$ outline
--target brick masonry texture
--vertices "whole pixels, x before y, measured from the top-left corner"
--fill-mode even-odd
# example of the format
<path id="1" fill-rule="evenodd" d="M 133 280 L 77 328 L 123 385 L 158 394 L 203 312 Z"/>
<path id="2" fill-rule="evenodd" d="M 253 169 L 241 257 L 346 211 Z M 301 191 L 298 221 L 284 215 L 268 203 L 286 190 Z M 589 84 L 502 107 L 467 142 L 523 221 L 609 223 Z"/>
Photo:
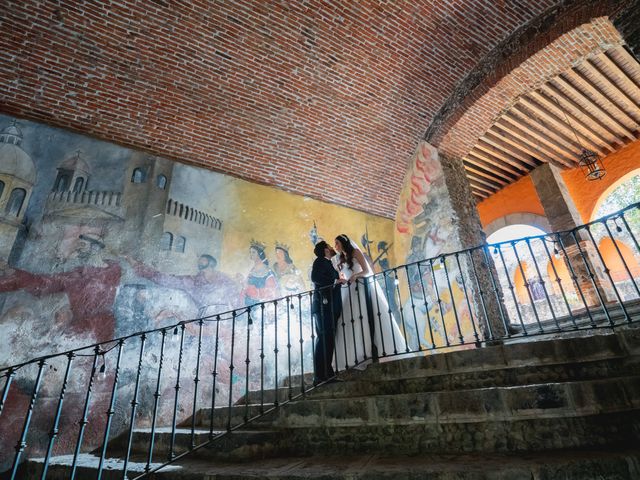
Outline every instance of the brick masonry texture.
<path id="1" fill-rule="evenodd" d="M 467 0 L 453 4 L 439 1 L 361 2 L 277 1 L 107 1 L 98 2 L 23 0 L 5 2 L 0 27 L 3 45 L 0 51 L 0 111 L 70 129 L 118 143 L 334 203 L 346 205 L 387 217 L 393 217 L 407 162 L 433 118 L 458 85 L 486 57 L 520 29 L 550 10 L 558 18 L 575 3 L 596 10 L 622 2 L 563 1 L 554 11 L 555 0 L 515 1 Z M 551 27 L 543 25 L 535 31 L 540 34 L 538 49 L 550 41 L 544 34 Z M 558 28 L 568 31 L 573 22 L 566 18 Z"/>
<path id="2" fill-rule="evenodd" d="M 496 120 L 499 116 L 512 107 L 522 95 L 538 88 L 546 82 L 581 62 L 586 58 L 600 53 L 623 43 L 621 36 L 609 19 L 602 17 L 580 26 L 566 33 L 530 57 L 506 75 L 466 110 L 464 114 L 447 132 L 439 146 L 441 151 L 450 155 L 461 157 L 466 156 L 480 138 Z"/>

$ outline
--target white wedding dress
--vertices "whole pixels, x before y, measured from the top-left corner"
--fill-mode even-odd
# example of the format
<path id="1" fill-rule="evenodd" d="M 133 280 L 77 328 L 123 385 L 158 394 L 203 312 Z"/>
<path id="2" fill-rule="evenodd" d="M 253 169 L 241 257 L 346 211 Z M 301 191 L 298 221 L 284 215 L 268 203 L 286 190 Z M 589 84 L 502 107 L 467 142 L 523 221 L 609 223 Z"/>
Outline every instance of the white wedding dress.
<path id="1" fill-rule="evenodd" d="M 336 326 L 336 339 L 333 366 L 336 371 L 343 370 L 349 367 L 363 368 L 368 364 L 371 358 L 371 341 L 370 324 L 367 313 L 365 294 L 364 281 L 369 281 L 369 288 L 373 310 L 374 340 L 379 357 L 396 353 L 404 353 L 406 349 L 406 343 L 401 331 L 389 311 L 388 302 L 382 288 L 370 278 L 361 278 L 349 286 L 344 285 L 341 289 L 342 301 L 342 312 Z M 341 277 L 347 280 L 353 275 L 363 271 L 362 267 L 355 257 L 353 263 L 353 271 L 346 263 L 337 267 Z"/>

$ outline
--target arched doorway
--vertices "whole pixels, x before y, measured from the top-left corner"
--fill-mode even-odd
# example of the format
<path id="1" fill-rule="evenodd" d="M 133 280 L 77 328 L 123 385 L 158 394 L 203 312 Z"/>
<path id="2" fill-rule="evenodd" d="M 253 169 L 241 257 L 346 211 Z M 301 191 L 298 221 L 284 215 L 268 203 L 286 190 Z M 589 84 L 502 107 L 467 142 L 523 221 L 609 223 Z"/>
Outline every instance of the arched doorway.
<path id="1" fill-rule="evenodd" d="M 608 278 L 609 286 L 624 300 L 636 299 L 640 294 L 640 251 L 637 246 L 640 239 L 640 209 L 632 206 L 640 202 L 640 169 L 635 169 L 619 179 L 606 190 L 597 201 L 592 214 L 593 225 L 591 230 L 600 255 L 600 260 L 604 269 L 608 272 Z"/>

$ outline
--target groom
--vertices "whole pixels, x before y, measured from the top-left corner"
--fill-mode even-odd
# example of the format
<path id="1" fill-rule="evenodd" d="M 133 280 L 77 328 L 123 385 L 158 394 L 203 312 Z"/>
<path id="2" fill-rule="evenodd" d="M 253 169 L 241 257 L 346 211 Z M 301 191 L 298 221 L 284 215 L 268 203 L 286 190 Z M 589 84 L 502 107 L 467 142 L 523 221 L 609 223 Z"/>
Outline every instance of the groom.
<path id="1" fill-rule="evenodd" d="M 315 288 L 312 303 L 312 313 L 315 317 L 316 331 L 317 335 L 314 352 L 314 366 L 315 370 L 314 385 L 331 379 L 335 374 L 331 365 L 335 346 L 335 328 L 342 309 L 342 303 L 339 277 L 338 273 L 333 267 L 331 259 L 335 252 L 325 241 L 320 241 L 315 245 L 314 252 L 317 258 L 313 262 L 311 277 Z"/>

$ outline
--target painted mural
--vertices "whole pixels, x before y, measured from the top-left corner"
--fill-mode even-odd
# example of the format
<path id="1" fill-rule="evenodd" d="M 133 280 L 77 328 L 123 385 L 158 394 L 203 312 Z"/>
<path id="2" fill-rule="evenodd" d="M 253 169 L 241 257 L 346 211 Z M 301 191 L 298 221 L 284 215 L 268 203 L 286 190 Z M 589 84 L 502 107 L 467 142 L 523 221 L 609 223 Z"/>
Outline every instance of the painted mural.
<path id="1" fill-rule="evenodd" d="M 249 387 L 275 385 L 274 364 L 287 365 L 293 372 L 312 371 L 310 339 L 295 346 L 304 350 L 289 361 L 291 338 L 310 338 L 309 295 L 302 295 L 294 302 L 271 303 L 264 309 L 254 308 L 232 319 L 223 312 L 294 294 L 301 294 L 311 289 L 310 276 L 314 243 L 322 238 L 329 241 L 342 232 L 357 240 L 379 270 L 393 264 L 392 247 L 393 221 L 261 186 L 40 124 L 0 115 L 0 330 L 3 340 L 0 368 L 42 355 L 58 352 L 194 318 L 207 317 L 200 333 L 197 322 L 163 334 L 149 335 L 145 344 L 125 343 L 122 353 L 120 397 L 131 398 L 137 360 L 141 355 L 150 375 L 159 367 L 159 353 L 164 341 L 166 353 L 183 347 L 182 367 L 193 378 L 198 358 L 203 372 L 217 371 L 214 384 L 202 382 L 200 397 L 239 398 Z M 116 347 L 95 357 L 105 377 L 95 385 L 92 410 L 104 410 L 118 352 Z M 17 375 L 3 415 L 20 417 L 32 385 Z M 78 359 L 69 389 L 80 393 L 90 380 L 91 355 Z M 11 452 L 16 440 L 16 430 L 0 432 L 0 451 Z M 154 397 L 148 390 L 140 396 L 140 411 L 151 411 Z M 161 413 L 169 411 L 173 385 L 161 386 L 167 397 L 158 408 Z M 44 382 L 40 402 L 52 401 L 59 393 Z M 56 365 L 47 370 L 46 378 L 59 381 L 65 365 Z M 245 363 L 249 352 L 267 351 L 263 362 Z M 100 422 L 91 424 L 87 442 L 96 443 Z M 247 332 L 247 338 L 230 346 L 233 330 Z M 69 412 L 81 402 L 81 395 L 70 394 Z M 193 395 L 193 381 L 185 383 L 180 395 Z M 39 428 L 33 435 L 45 435 L 48 425 L 44 420 Z M 58 445 L 72 444 L 72 437 L 59 439 Z M 176 370 L 172 359 L 162 368 Z M 181 419 L 192 413 L 182 408 Z M 62 422 L 78 422 L 63 415 Z"/>
<path id="2" fill-rule="evenodd" d="M 406 337 L 413 340 L 412 348 L 428 349 L 461 343 L 461 339 L 471 340 L 475 332 L 473 322 L 477 316 L 469 310 L 465 292 L 470 295 L 469 286 L 463 283 L 462 273 L 466 266 L 463 259 L 460 265 L 452 258 L 444 259 L 441 255 L 457 251 L 461 248 L 455 227 L 456 215 L 450 204 L 443 171 L 436 149 L 423 141 L 418 147 L 406 174 L 397 212 L 395 231 L 396 254 L 400 264 L 407 264 L 405 279 L 400 285 L 407 285 L 406 291 L 399 291 L 396 295 L 402 308 Z M 433 259 L 425 262 L 414 263 L 425 259 Z"/>

